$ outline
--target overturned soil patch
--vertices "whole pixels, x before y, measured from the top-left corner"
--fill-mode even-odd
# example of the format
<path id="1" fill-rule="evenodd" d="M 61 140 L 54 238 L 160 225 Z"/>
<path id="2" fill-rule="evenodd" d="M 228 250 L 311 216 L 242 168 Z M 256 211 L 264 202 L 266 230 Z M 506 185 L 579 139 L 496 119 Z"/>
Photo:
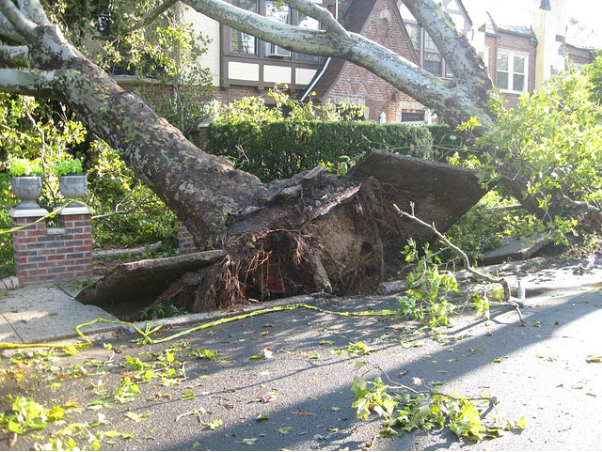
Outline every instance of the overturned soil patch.
<path id="1" fill-rule="evenodd" d="M 372 150 L 344 177 L 337 177 L 318 167 L 287 180 L 273 182 L 265 197 L 238 213 L 230 215 L 225 228 L 215 233 L 215 246 L 223 250 L 198 254 L 190 263 L 185 256 L 153 263 L 146 261 L 120 266 L 77 297 L 79 301 L 110 307 L 123 303 L 131 304 L 143 299 L 155 305 L 167 300 L 178 308 L 191 312 L 200 312 L 229 307 L 239 300 L 263 301 L 303 294 L 322 292 L 351 295 L 374 292 L 379 284 L 399 271 L 402 261 L 400 252 L 410 237 L 420 244 L 436 239 L 431 230 L 399 217 L 393 208 L 394 204 L 405 210 L 413 209 L 416 215 L 442 232 L 448 229 L 485 194 L 474 172 L 460 167 Z"/>

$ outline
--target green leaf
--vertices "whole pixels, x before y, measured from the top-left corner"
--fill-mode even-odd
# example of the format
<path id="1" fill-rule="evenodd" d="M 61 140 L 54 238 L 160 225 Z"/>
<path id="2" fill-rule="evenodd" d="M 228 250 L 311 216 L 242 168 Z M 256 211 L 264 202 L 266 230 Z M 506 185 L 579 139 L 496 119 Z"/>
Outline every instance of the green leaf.
<path id="1" fill-rule="evenodd" d="M 63 350 L 67 355 L 74 356 L 79 352 L 79 349 L 77 347 L 73 346 L 68 346 L 63 349 Z"/>
<path id="2" fill-rule="evenodd" d="M 293 428 L 289 426 L 285 426 L 285 427 L 278 428 L 278 432 L 284 435 L 289 433 L 292 429 Z"/>
<path id="3" fill-rule="evenodd" d="M 589 363 L 602 363 L 602 357 L 600 356 L 588 355 L 586 359 L 586 362 Z"/>
<path id="4" fill-rule="evenodd" d="M 8 427 L 8 430 L 12 432 L 17 434 L 21 434 L 25 433 L 24 429 L 17 423 L 12 420 L 9 420 L 7 427 Z"/>
<path id="5" fill-rule="evenodd" d="M 114 438 L 118 437 L 122 435 L 122 433 L 117 431 L 104 431 L 106 432 L 101 432 L 101 435 L 104 437 L 110 438 Z"/>
<path id="6" fill-rule="evenodd" d="M 246 438 L 242 440 L 242 444 L 247 445 L 254 445 L 257 440 L 257 438 Z"/>
<path id="7" fill-rule="evenodd" d="M 524 430 L 527 426 L 529 422 L 526 418 L 522 417 L 515 423 L 516 428 L 520 430 Z"/>
<path id="8" fill-rule="evenodd" d="M 206 426 L 211 430 L 215 430 L 222 426 L 224 424 L 222 419 L 216 419 L 205 423 Z"/>
<path id="9" fill-rule="evenodd" d="M 257 422 L 258 421 L 264 421 L 269 419 L 269 416 L 267 414 L 261 413 L 256 417 Z"/>
<path id="10" fill-rule="evenodd" d="M 188 391 L 182 394 L 182 399 L 185 400 L 192 400 L 196 399 L 196 397 L 193 391 Z"/>

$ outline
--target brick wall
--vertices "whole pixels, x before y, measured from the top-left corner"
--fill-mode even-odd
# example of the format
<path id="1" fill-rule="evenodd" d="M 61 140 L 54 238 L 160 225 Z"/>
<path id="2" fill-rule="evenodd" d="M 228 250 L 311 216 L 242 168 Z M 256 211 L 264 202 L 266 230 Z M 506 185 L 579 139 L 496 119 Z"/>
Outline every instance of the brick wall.
<path id="1" fill-rule="evenodd" d="M 331 98 L 335 96 L 353 99 L 364 99 L 369 111 L 369 120 L 378 121 L 381 113 L 385 112 L 387 116 L 387 122 L 393 122 L 399 120 L 401 110 L 400 101 L 413 101 L 410 97 L 400 93 L 391 85 L 369 71 L 346 61 L 336 84 L 329 94 Z M 396 4 L 391 0 L 380 0 L 375 6 L 369 19 L 364 28 L 362 35 L 390 49 L 411 61 L 415 62 L 415 55 L 410 48 L 411 44 L 403 23 L 399 16 Z"/>
<path id="2" fill-rule="evenodd" d="M 74 209 L 66 208 L 59 215 L 59 228 L 47 228 L 44 221 L 28 226 L 13 233 L 13 244 L 16 275 L 21 285 L 28 285 L 61 280 L 84 279 L 92 277 L 93 270 L 92 263 L 92 250 L 91 217 L 90 213 L 81 213 L 83 208 L 75 208 L 77 213 L 70 213 Z M 17 210 L 11 212 L 14 227 L 19 227 L 32 223 L 44 215 L 24 216 L 25 212 Z"/>
<path id="3" fill-rule="evenodd" d="M 574 63 L 581 64 L 588 64 L 594 61 L 594 53 L 591 49 L 581 48 L 574 46 L 570 44 L 566 44 L 566 52 L 569 60 Z"/>
<path id="4" fill-rule="evenodd" d="M 535 88 L 535 72 L 537 43 L 532 37 L 510 33 L 499 30 L 497 36 L 486 36 L 486 44 L 489 48 L 489 73 L 495 86 L 496 85 L 497 57 L 498 52 L 502 50 L 519 52 L 528 55 L 528 91 L 533 92 Z M 504 93 L 510 107 L 516 107 L 520 94 L 510 93 Z"/>
<path id="5" fill-rule="evenodd" d="M 199 149 L 204 150 L 208 139 L 208 126 L 202 125 L 192 132 L 190 137 L 192 143 L 198 147 Z"/>
<path id="6" fill-rule="evenodd" d="M 198 252 L 198 249 L 194 243 L 192 236 L 186 227 L 182 222 L 178 221 L 178 236 L 179 250 L 180 254 L 185 255 L 194 253 Z"/>

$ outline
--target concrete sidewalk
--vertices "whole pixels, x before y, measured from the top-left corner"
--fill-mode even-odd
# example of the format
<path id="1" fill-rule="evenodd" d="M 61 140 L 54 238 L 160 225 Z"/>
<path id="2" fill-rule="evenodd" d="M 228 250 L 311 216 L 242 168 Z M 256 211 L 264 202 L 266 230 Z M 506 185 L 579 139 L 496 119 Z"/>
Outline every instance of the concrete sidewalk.
<path id="1" fill-rule="evenodd" d="M 65 290 L 55 285 L 46 285 L 21 288 L 0 292 L 0 342 L 23 344 L 52 342 L 76 337 L 75 329 L 77 325 L 100 318 L 115 320 L 117 319 L 99 307 L 83 305 L 77 301 Z M 94 331 L 105 331 L 109 329 L 104 324 Z"/>

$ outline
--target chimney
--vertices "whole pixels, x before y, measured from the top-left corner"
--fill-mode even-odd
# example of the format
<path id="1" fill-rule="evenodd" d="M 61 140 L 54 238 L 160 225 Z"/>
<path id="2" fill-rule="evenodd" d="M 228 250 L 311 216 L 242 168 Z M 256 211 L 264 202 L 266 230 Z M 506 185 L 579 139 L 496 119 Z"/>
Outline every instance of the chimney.
<path id="1" fill-rule="evenodd" d="M 539 90 L 544 82 L 552 75 L 559 72 L 565 68 L 565 62 L 564 43 L 566 31 L 567 18 L 566 7 L 566 0 L 533 0 L 534 5 L 533 12 L 533 30 L 538 41 L 535 69 L 535 89 Z"/>

